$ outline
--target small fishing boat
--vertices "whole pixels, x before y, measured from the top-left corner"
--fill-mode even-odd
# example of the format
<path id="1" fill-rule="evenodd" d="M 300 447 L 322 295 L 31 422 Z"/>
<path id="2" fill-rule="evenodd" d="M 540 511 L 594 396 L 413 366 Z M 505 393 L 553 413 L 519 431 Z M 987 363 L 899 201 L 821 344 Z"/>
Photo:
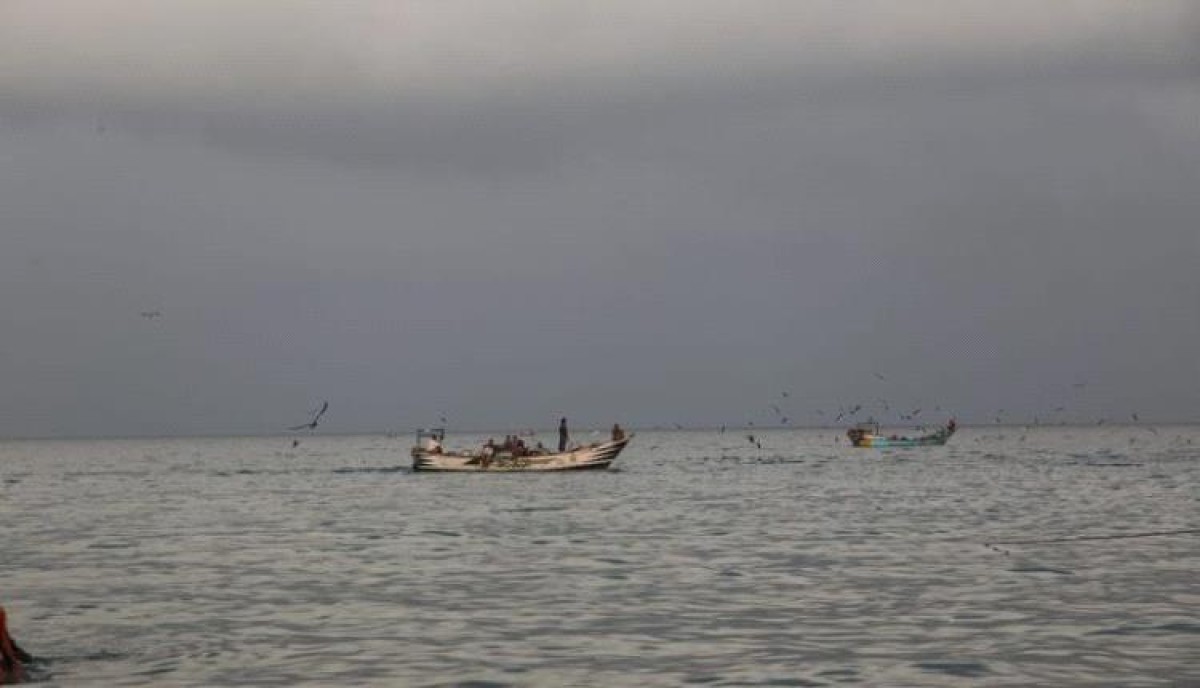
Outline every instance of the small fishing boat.
<path id="1" fill-rule="evenodd" d="M 940 446 L 946 444 L 947 440 L 956 432 L 957 427 L 955 419 L 951 419 L 947 424 L 930 433 L 915 437 L 900 436 L 893 434 L 884 436 L 880 433 L 879 425 L 873 422 L 861 423 L 847 431 L 847 435 L 854 447 L 867 448 L 900 448 L 907 447 Z"/>
<path id="2" fill-rule="evenodd" d="M 416 446 L 411 451 L 414 471 L 466 472 L 524 472 L 605 469 L 609 467 L 634 436 L 630 435 L 607 441 L 578 446 L 562 452 L 535 449 L 525 450 L 487 445 L 477 451 L 461 452 L 446 451 L 442 446 L 444 429 L 418 430 Z"/>

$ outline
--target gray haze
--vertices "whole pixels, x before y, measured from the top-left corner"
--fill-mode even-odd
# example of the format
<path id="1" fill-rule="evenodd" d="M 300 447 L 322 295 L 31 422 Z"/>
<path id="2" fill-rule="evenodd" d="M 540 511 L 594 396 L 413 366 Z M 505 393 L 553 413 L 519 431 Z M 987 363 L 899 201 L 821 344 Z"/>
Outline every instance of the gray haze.
<path id="1" fill-rule="evenodd" d="M 1194 421 L 1200 417 L 1200 17 L 1194 1 L 988 2 L 974 1 L 752 2 L 616 0 L 594 6 L 537 2 L 63 1 L 7 0 L 0 16 L 0 436 L 269 433 L 300 422 L 324 398 L 332 404 L 320 431 L 401 430 L 447 418 L 458 427 L 549 426 L 564 413 L 581 426 L 774 423 L 776 403 L 795 425 L 829 421 L 838 407 L 888 398 L 895 407 L 953 410 L 967 422 L 1079 421 Z"/>

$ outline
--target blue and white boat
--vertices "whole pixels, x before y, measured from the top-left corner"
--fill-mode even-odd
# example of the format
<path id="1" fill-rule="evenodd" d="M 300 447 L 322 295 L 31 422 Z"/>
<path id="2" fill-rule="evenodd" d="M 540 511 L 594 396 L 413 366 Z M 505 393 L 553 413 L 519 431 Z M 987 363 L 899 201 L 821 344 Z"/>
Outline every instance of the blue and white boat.
<path id="1" fill-rule="evenodd" d="M 879 425 L 873 422 L 861 423 L 847 431 L 847 435 L 854 447 L 867 448 L 899 448 L 906 447 L 939 446 L 944 445 L 956 431 L 957 425 L 955 420 L 951 419 L 948 423 L 932 432 L 915 437 L 902 436 L 896 434 L 884 435 L 880 433 Z"/>

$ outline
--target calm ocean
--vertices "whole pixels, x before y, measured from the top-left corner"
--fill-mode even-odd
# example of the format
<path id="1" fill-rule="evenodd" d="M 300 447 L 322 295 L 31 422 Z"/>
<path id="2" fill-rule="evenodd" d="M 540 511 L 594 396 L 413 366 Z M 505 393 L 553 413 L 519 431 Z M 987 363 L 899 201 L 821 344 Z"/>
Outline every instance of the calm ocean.
<path id="1" fill-rule="evenodd" d="M 430 475 L 409 472 L 409 437 L 313 436 L 292 450 L 289 437 L 0 442 L 0 596 L 16 639 L 45 662 L 38 669 L 50 685 L 145 686 L 295 685 L 466 686 L 962 686 L 1200 686 L 1200 533 L 1097 539 L 1200 528 L 1200 427 L 965 428 L 946 447 L 887 451 L 850 449 L 834 430 L 758 431 L 761 451 L 740 432 L 640 432 L 612 471 L 537 475 Z M 451 448 L 483 439 L 450 436 Z"/>

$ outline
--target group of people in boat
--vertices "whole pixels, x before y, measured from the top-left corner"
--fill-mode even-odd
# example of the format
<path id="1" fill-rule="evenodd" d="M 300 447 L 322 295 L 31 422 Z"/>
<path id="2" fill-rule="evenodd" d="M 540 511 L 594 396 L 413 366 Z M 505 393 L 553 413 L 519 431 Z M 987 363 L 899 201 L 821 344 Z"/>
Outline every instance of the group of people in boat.
<path id="1" fill-rule="evenodd" d="M 550 449 L 545 447 L 540 440 L 530 447 L 520 435 L 506 435 L 502 443 L 497 444 L 493 438 L 489 438 L 484 444 L 479 453 L 482 458 L 489 459 L 500 454 L 505 454 L 515 458 L 545 455 L 551 453 Z M 570 445 L 570 437 L 565 416 L 559 423 L 559 431 L 558 454 L 567 451 Z M 611 441 L 619 441 L 625 438 L 625 433 L 619 424 L 614 424 L 611 431 Z"/>
<path id="2" fill-rule="evenodd" d="M 501 443 L 497 444 L 493 438 L 489 438 L 484 444 L 480 453 L 484 458 L 490 458 L 498 454 L 504 453 L 516 458 L 533 455 L 541 455 L 549 452 L 539 440 L 533 447 L 528 446 L 524 440 L 518 435 L 507 435 Z"/>
<path id="3" fill-rule="evenodd" d="M 475 454 L 482 459 L 488 460 L 501 455 L 514 458 L 545 455 L 553 452 L 539 441 L 531 446 L 519 434 L 505 435 L 503 441 L 497 443 L 494 438 L 489 438 Z M 423 434 L 420 449 L 429 454 L 444 454 L 444 430 L 437 429 L 427 434 Z M 558 427 L 558 454 L 567 451 L 570 446 L 570 434 L 566 418 L 562 417 Z M 625 438 L 625 431 L 616 422 L 611 429 L 611 441 L 619 441 Z"/>

